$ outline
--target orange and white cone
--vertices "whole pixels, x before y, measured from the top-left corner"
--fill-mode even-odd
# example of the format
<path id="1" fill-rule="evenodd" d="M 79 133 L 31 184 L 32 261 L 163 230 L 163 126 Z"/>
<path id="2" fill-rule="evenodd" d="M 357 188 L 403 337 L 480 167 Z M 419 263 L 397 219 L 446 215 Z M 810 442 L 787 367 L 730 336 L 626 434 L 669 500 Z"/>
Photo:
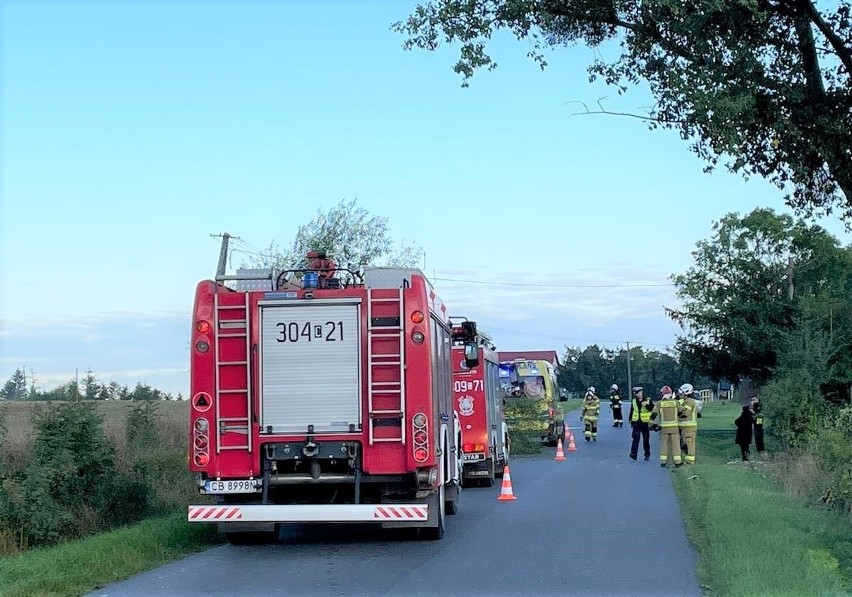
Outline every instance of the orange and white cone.
<path id="1" fill-rule="evenodd" d="M 568 451 L 572 452 L 576 451 L 576 447 L 574 439 L 573 432 L 570 436 L 569 440 Z"/>
<path id="2" fill-rule="evenodd" d="M 554 460 L 558 461 L 562 461 L 566 460 L 566 458 L 563 449 L 562 439 L 559 437 L 557 445 L 556 455 Z"/>
<path id="3" fill-rule="evenodd" d="M 501 492 L 497 499 L 500 501 L 512 501 L 517 499 L 513 492 L 511 482 L 509 466 L 507 464 L 504 469 Z"/>

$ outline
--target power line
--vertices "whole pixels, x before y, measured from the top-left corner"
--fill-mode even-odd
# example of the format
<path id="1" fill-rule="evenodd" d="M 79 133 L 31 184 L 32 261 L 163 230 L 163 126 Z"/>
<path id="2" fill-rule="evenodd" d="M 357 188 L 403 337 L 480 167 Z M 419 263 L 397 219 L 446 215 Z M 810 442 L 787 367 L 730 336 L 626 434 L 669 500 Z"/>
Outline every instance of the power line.
<path id="1" fill-rule="evenodd" d="M 656 284 L 621 284 L 617 285 L 595 284 L 584 285 L 576 284 L 568 284 L 564 285 L 558 284 L 544 284 L 526 283 L 504 282 L 494 282 L 474 280 L 468 280 L 434 277 L 433 280 L 459 283 L 503 286 L 526 287 L 549 288 L 622 288 L 649 287 L 675 287 L 674 283 Z"/>
<path id="2" fill-rule="evenodd" d="M 489 331 L 497 331 L 515 335 L 539 338 L 543 338 L 554 339 L 564 341 L 566 340 L 578 342 L 589 342 L 595 344 L 625 344 L 629 342 L 645 346 L 660 348 L 669 348 L 669 345 L 657 343 L 650 343 L 634 340 L 617 340 L 595 339 L 581 338 L 551 335 L 528 332 L 522 332 L 494 327 L 483 324 L 482 328 Z"/>

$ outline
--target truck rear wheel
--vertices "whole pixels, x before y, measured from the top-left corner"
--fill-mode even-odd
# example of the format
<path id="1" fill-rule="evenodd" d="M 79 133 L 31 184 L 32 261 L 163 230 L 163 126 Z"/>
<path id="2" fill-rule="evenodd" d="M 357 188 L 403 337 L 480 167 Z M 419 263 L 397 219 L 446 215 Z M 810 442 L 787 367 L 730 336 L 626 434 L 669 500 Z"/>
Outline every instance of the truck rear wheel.
<path id="1" fill-rule="evenodd" d="M 489 460 L 490 464 L 489 469 L 489 476 L 481 479 L 482 486 L 488 488 L 493 486 L 494 484 L 496 474 L 495 473 L 495 457 L 496 451 L 492 446 L 492 456 Z"/>
<path id="2" fill-rule="evenodd" d="M 431 499 L 430 507 L 437 507 L 437 526 L 425 527 L 420 527 L 420 535 L 423 539 L 430 540 L 439 540 L 443 537 L 445 525 L 445 514 L 446 516 L 445 505 L 446 493 L 444 484 L 442 483 L 439 490 L 436 495 L 438 500 Z"/>

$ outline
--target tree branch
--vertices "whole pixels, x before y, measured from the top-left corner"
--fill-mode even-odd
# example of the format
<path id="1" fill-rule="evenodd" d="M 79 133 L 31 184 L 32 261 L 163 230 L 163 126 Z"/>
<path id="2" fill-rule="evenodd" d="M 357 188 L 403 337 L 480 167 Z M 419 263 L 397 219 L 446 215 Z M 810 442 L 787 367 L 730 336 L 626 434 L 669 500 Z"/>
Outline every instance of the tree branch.
<path id="1" fill-rule="evenodd" d="M 652 117 L 654 116 L 646 116 L 630 113 L 609 111 L 604 108 L 601 103 L 605 98 L 601 98 L 596 101 L 601 110 L 596 111 L 590 111 L 586 103 L 579 101 L 573 101 L 563 102 L 562 106 L 573 103 L 581 104 L 584 108 L 586 112 L 578 112 L 572 113 L 568 118 L 579 115 L 611 115 L 628 117 L 645 121 L 663 124 L 680 124 L 684 121 L 678 120 L 668 120 Z"/>
<path id="2" fill-rule="evenodd" d="M 810 0 L 800 0 L 803 9 L 805 13 L 828 41 L 831 45 L 839 59 L 844 66 L 848 74 L 852 77 L 852 48 L 846 47 L 842 39 L 830 27 Z"/>

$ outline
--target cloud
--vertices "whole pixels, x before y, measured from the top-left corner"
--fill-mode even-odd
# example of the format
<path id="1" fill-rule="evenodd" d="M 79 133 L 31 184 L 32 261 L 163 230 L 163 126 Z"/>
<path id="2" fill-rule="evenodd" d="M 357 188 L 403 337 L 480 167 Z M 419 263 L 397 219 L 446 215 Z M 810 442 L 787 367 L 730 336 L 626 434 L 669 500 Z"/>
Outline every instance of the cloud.
<path id="1" fill-rule="evenodd" d="M 31 363 L 44 362 L 48 360 L 46 357 L 34 357 L 4 356 L 0 356 L 0 366 L 20 364 L 23 363 L 29 364 Z"/>
<path id="2" fill-rule="evenodd" d="M 468 270 L 443 270 L 434 277 L 436 289 L 453 313 L 465 311 L 486 317 L 510 321 L 527 321 L 543 317 L 564 317 L 581 319 L 588 325 L 606 326 L 614 321 L 628 319 L 665 318 L 663 305 L 677 305 L 675 291 L 661 271 L 620 262 L 603 269 L 579 269 L 569 274 L 562 273 L 474 271 Z"/>
<path id="3" fill-rule="evenodd" d="M 6 319 L 0 320 L 0 327 L 4 336 L 39 336 L 61 334 L 78 334 L 85 331 L 90 331 L 97 335 L 97 330 L 105 325 L 120 323 L 137 327 L 152 328 L 162 325 L 170 325 L 179 321 L 188 321 L 192 318 L 188 313 L 169 311 L 133 312 L 115 311 L 95 315 L 75 317 L 61 317 Z M 102 338 L 95 335 L 90 335 L 91 341 Z"/>

